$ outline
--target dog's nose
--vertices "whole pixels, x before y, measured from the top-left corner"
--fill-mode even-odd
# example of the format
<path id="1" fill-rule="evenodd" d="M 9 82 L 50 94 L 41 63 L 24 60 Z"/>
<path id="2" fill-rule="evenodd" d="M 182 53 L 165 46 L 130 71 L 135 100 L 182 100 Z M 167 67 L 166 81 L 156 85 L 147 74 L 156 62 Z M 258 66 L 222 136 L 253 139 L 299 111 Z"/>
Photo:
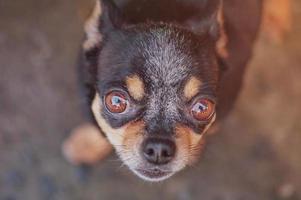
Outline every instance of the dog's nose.
<path id="1" fill-rule="evenodd" d="M 175 154 L 176 147 L 175 146 L 174 142 L 167 139 L 160 139 L 150 138 L 145 141 L 143 145 L 143 155 L 148 162 L 159 165 L 166 164 L 172 160 Z"/>

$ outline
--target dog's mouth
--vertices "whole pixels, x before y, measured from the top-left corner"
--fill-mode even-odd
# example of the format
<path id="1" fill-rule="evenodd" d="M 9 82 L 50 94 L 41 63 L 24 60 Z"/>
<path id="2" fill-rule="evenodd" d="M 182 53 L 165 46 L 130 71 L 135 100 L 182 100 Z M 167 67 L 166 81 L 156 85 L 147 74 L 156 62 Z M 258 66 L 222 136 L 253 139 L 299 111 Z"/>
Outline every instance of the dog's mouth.
<path id="1" fill-rule="evenodd" d="M 168 171 L 162 170 L 158 168 L 148 169 L 142 169 L 138 168 L 133 170 L 135 174 L 136 174 L 140 177 L 146 180 L 155 182 L 158 181 L 162 181 L 168 178 L 173 175 L 173 173 L 172 171 Z"/>

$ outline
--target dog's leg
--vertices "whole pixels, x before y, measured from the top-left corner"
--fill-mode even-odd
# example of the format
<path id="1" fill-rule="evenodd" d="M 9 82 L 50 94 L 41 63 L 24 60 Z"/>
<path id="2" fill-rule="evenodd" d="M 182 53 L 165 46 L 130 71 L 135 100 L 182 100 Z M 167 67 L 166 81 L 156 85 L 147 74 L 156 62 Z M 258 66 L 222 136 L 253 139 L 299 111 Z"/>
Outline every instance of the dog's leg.
<path id="1" fill-rule="evenodd" d="M 63 153 L 67 160 L 73 164 L 77 165 L 86 164 L 90 165 L 94 164 L 100 160 L 105 158 L 112 150 L 112 146 L 107 140 L 93 124 L 83 124 L 73 130 L 70 136 L 64 143 L 62 147 Z"/>
<path id="2" fill-rule="evenodd" d="M 283 40 L 286 34 L 291 30 L 292 22 L 292 9 L 291 0 L 265 0 L 264 2 L 263 23 L 263 30 L 268 39 L 277 43 L 281 43 Z"/>
<path id="3" fill-rule="evenodd" d="M 112 146 L 100 132 L 91 110 L 91 104 L 95 94 L 95 86 L 97 71 L 98 54 L 100 50 L 99 47 L 102 37 L 98 29 L 99 18 L 101 13 L 100 1 L 98 0 L 95 5 L 93 11 L 85 24 L 85 29 L 86 37 L 79 55 L 78 66 L 78 75 L 81 103 L 81 108 L 82 106 L 86 119 L 92 124 L 83 124 L 73 130 L 69 138 L 64 143 L 62 147 L 63 155 L 72 163 L 77 165 L 86 164 L 91 165 L 104 158 L 112 151 Z M 86 4 L 87 2 L 81 1 Z"/>

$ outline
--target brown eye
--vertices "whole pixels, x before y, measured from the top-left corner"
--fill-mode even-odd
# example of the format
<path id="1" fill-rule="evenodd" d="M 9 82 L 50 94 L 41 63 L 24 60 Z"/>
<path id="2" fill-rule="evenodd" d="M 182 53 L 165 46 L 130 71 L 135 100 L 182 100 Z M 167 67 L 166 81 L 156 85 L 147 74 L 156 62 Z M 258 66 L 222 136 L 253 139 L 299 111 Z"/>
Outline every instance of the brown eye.
<path id="1" fill-rule="evenodd" d="M 199 101 L 194 104 L 191 110 L 191 112 L 194 118 L 200 121 L 206 121 L 210 119 L 214 113 L 215 111 L 215 104 L 211 101 L 207 99 L 200 99 Z"/>
<path id="2" fill-rule="evenodd" d="M 129 104 L 127 99 L 123 93 L 114 91 L 106 95 L 105 99 L 105 103 L 108 110 L 112 113 L 121 113 L 125 111 Z"/>

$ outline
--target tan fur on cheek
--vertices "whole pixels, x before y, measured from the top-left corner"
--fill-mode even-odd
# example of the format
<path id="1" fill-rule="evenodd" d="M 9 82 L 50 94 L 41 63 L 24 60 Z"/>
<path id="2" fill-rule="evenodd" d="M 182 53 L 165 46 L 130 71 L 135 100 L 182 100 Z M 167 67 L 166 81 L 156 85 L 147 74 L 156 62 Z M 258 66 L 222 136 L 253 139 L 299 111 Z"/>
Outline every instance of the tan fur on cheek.
<path id="1" fill-rule="evenodd" d="M 101 115 L 101 110 L 102 110 L 101 106 L 101 102 L 100 98 L 98 94 L 96 94 L 92 103 L 92 111 L 96 120 L 98 124 L 106 135 L 111 143 L 112 144 L 119 147 L 122 144 L 123 140 L 123 135 L 125 131 L 125 129 L 124 127 L 117 129 L 112 128 Z"/>
<path id="2" fill-rule="evenodd" d="M 195 96 L 199 91 L 200 87 L 201 87 L 202 83 L 200 80 L 193 76 L 193 77 L 190 78 L 187 82 L 184 88 L 184 95 L 187 100 L 189 100 Z"/>
<path id="3" fill-rule="evenodd" d="M 141 100 L 144 96 L 145 92 L 144 91 L 144 84 L 142 80 L 136 75 L 128 77 L 127 76 L 126 83 L 127 87 L 130 94 L 135 100 Z"/>
<path id="4" fill-rule="evenodd" d="M 102 13 L 102 11 L 101 6 L 99 1 L 96 1 L 96 4 L 93 11 L 91 15 L 86 22 L 84 27 L 86 35 L 86 39 L 83 44 L 83 49 L 87 51 L 97 46 L 102 40 L 102 36 L 99 31 L 98 28 L 99 19 Z"/>
<path id="5" fill-rule="evenodd" d="M 144 122 L 142 121 L 137 121 L 139 122 L 134 122 L 130 124 L 126 127 L 125 133 L 122 144 L 125 152 L 134 155 L 139 155 L 140 145 L 142 142 L 143 138 Z"/>
<path id="6" fill-rule="evenodd" d="M 188 165 L 193 164 L 197 159 L 200 155 L 205 145 L 205 138 L 204 134 L 198 134 L 188 127 L 181 125 L 178 124 L 176 127 L 176 141 L 180 156 L 186 158 L 186 161 Z"/>
<path id="7" fill-rule="evenodd" d="M 176 126 L 176 139 L 177 147 L 179 150 L 179 157 L 183 157 L 188 159 L 186 159 L 187 164 L 193 164 L 199 157 L 203 150 L 205 145 L 206 133 L 215 121 L 216 117 L 216 114 L 215 114 L 208 125 L 205 128 L 202 133 L 197 133 L 195 132 L 190 128 L 186 126 L 178 124 Z"/>
<path id="8" fill-rule="evenodd" d="M 109 140 L 115 147 L 118 152 L 124 154 L 128 154 L 126 155 L 132 154 L 137 155 L 138 151 L 138 146 L 142 140 L 144 125 L 144 121 L 132 122 L 120 128 L 116 129 L 112 128 L 101 115 L 101 103 L 100 98 L 98 94 L 96 94 L 92 104 L 92 110 L 96 120 L 99 125 L 104 133 L 105 133 Z"/>

